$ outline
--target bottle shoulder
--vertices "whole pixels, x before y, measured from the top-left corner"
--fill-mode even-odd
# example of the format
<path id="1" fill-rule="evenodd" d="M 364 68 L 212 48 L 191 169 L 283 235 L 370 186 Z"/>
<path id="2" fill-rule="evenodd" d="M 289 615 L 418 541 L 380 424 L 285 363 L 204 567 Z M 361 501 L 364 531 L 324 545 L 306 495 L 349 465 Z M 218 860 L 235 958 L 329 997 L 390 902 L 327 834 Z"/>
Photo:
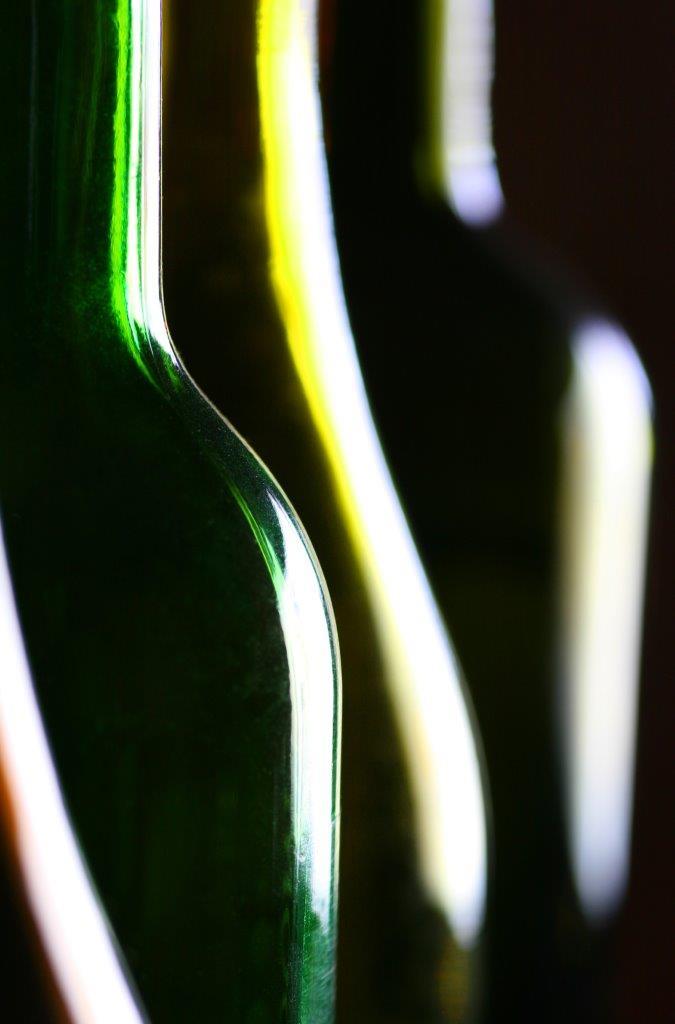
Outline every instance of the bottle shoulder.
<path id="1" fill-rule="evenodd" d="M 221 575 L 221 601 L 226 601 L 227 577 L 251 574 L 251 588 L 265 594 L 271 616 L 278 618 L 278 591 L 285 577 L 286 548 L 292 545 L 295 559 L 305 563 L 307 577 L 315 579 L 314 598 L 324 608 L 325 632 L 332 636 L 329 605 L 318 567 L 305 534 L 284 494 L 243 439 L 203 396 L 179 364 L 163 359 L 138 365 L 107 338 L 103 349 L 92 351 L 99 338 L 80 339 L 81 350 L 52 353 L 29 374 L 20 362 L 6 367 L 16 380 L 6 380 L 5 437 L 13 432 L 14 444 L 4 444 L 2 492 L 10 544 L 15 525 L 30 520 L 36 541 L 43 531 L 50 535 L 53 557 L 60 548 L 55 539 L 61 533 L 76 548 L 97 537 L 104 550 L 142 550 L 147 574 L 155 568 L 166 579 L 172 547 L 194 575 L 192 586 L 198 586 L 201 575 L 214 590 Z M 190 583 L 176 574 L 173 584 L 177 591 Z M 234 602 L 244 602 L 246 591 L 228 596 Z M 87 532 L 74 526 L 81 518 L 87 518 Z M 212 565 L 204 565 L 205 553 L 212 548 Z M 21 556 L 30 561 L 29 549 Z"/>
<path id="2" fill-rule="evenodd" d="M 352 217 L 344 195 L 335 207 L 348 307 L 361 363 L 381 435 L 416 531 L 432 565 L 441 546 L 451 539 L 458 552 L 469 552 L 468 536 L 497 538 L 506 529 L 502 549 L 531 549 L 531 561 L 542 562 L 548 552 L 567 435 L 573 424 L 576 447 L 597 450 L 601 434 L 609 440 L 631 433 L 631 445 L 648 445 L 652 416 L 649 384 L 635 349 L 620 327 L 579 299 L 565 281 L 558 289 L 554 273 L 538 273 L 529 253 L 512 240 L 506 224 L 482 232 L 461 224 L 441 200 L 424 199 L 411 191 L 389 220 L 377 216 L 377 207 L 359 222 Z M 602 446 L 602 459 L 621 460 L 621 444 Z M 627 408 L 621 432 L 615 423 L 619 406 Z M 434 480 L 432 488 L 417 487 L 418 479 Z"/>

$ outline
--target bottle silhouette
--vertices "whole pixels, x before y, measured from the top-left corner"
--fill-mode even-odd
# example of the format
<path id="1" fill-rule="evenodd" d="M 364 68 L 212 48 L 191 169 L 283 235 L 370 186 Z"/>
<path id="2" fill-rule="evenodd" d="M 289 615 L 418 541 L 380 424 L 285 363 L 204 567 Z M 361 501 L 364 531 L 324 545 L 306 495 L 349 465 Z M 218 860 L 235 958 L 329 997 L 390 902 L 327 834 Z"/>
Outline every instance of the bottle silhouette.
<path id="1" fill-rule="evenodd" d="M 650 390 L 639 360 L 624 332 L 529 258 L 510 233 L 491 140 L 492 16 L 490 0 L 395 0 L 362 4 L 355 0 L 324 0 L 322 62 L 323 100 L 336 231 L 347 306 L 379 430 L 431 579 L 464 666 L 484 744 L 493 808 L 495 872 L 487 935 L 485 1021 L 606 1021 L 615 1019 L 616 934 L 628 887 L 639 642 L 651 446 Z"/>
<path id="2" fill-rule="evenodd" d="M 195 387 L 178 358 L 165 327 L 160 289 L 159 162 L 161 71 L 160 7 L 150 0 L 39 0 L 7 10 L 0 42 L 5 149 L 0 172 L 3 193 L 0 493 L 0 781 L 2 785 L 3 885 L 13 897 L 0 911 L 0 929 L 14 953 L 2 966 L 3 1020 L 105 1024 L 275 1020 L 330 1023 L 333 1003 L 339 675 L 331 613 L 319 570 L 294 512 L 255 455 Z"/>

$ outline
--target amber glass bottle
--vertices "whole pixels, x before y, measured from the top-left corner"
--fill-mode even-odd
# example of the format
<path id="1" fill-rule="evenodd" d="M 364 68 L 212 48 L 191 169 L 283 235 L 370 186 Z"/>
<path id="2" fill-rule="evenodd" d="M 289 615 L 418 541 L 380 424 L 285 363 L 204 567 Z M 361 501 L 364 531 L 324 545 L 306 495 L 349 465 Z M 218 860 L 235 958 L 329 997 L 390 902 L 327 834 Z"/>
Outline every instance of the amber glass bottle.
<path id="1" fill-rule="evenodd" d="M 509 229 L 491 138 L 492 21 L 490 0 L 323 0 L 323 97 L 335 222 L 347 305 L 375 416 L 416 537 L 464 666 L 484 743 L 494 814 L 495 876 L 485 981 L 486 1021 L 598 1022 L 616 1019 L 617 926 L 630 890 L 629 862 L 643 564 L 651 447 L 650 391 L 641 364 L 623 331 L 529 260 Z"/>
<path id="2" fill-rule="evenodd" d="M 13 897 L 0 905 L 1 946 L 0 1017 L 8 1024 L 101 1024 L 259 1022 L 331 1024 L 333 1009 L 338 710 L 338 666 L 327 594 L 304 534 L 281 491 L 248 447 L 199 392 L 183 368 L 165 328 L 160 291 L 159 218 L 160 6 L 152 0 L 38 0 L 6 8 L 0 37 L 3 228 L 0 244 L 0 763 L 2 885 Z M 45 976 L 44 1000 L 35 979 Z"/>
<path id="3" fill-rule="evenodd" d="M 338 275 L 322 143 L 316 75 L 316 4 L 292 0 L 168 0 L 164 124 L 164 279 L 168 320 L 186 364 L 208 396 L 229 413 L 287 488 L 315 544 L 331 593 L 339 632 L 343 673 L 343 760 L 337 1013 L 343 1024 L 421 1024 L 472 1020 L 479 994 L 487 872 L 485 807 L 474 738 L 451 647 L 418 559 L 375 435 L 356 360 Z"/>

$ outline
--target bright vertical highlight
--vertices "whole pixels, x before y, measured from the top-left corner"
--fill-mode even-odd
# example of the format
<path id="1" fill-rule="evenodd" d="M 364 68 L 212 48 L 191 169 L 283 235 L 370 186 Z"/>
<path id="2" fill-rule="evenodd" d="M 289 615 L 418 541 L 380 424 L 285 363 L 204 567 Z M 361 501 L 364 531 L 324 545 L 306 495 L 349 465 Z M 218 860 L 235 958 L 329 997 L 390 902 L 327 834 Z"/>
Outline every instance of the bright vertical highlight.
<path id="1" fill-rule="evenodd" d="M 487 851 L 485 806 L 475 742 L 455 659 L 401 509 L 376 434 L 362 382 L 341 287 L 322 141 L 315 49 L 316 0 L 263 0 L 261 7 L 258 66 L 265 164 L 265 191 L 271 237 L 274 282 L 296 367 L 329 457 L 342 505 L 366 580 L 391 681 L 391 697 L 409 763 L 418 828 L 422 872 L 430 898 L 445 915 L 461 943 L 471 945 L 482 926 L 486 897 Z"/>

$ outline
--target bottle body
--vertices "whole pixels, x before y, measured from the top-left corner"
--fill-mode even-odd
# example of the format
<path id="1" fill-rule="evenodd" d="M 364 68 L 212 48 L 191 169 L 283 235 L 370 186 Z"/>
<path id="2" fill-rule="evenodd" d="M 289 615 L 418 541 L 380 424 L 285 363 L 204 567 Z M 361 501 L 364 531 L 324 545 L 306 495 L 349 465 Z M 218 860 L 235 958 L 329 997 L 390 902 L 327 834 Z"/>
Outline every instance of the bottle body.
<path id="1" fill-rule="evenodd" d="M 159 21 L 151 6 L 110 3 L 86 10 L 44 0 L 29 19 L 18 15 L 11 66 L 21 89 L 15 155 L 5 169 L 18 208 L 4 254 L 8 300 L 4 303 L 2 501 L 4 541 L 30 676 L 72 833 L 118 949 L 133 997 L 150 1021 L 243 1019 L 331 1020 L 332 1011 L 337 743 L 337 665 L 327 598 L 307 542 L 285 499 L 250 450 L 199 394 L 171 351 L 169 340 L 137 313 L 160 301 L 148 291 L 143 253 L 135 266 L 134 223 L 152 223 L 152 215 L 134 193 L 146 153 L 139 149 L 134 167 L 135 132 L 153 134 L 152 95 L 159 95 Z M 28 879 L 32 910 L 44 935 L 60 935 L 58 916 L 52 933 Z M 26 846 L 17 845 L 17 857 L 26 868 Z"/>
<path id="2" fill-rule="evenodd" d="M 620 908 L 627 896 L 637 697 L 637 672 L 651 441 L 650 390 L 632 346 L 617 327 L 565 295 L 524 257 L 495 219 L 495 167 L 470 179 L 471 161 L 485 162 L 485 147 L 471 146 L 489 119 L 471 74 L 485 75 L 490 58 L 480 50 L 481 30 L 468 33 L 446 76 L 465 104 L 448 122 L 465 133 L 463 149 L 427 105 L 428 79 L 440 73 L 440 52 L 430 54 L 427 19 L 442 9 L 458 19 L 469 10 L 477 23 L 488 14 L 488 4 L 389 4 L 384 28 L 381 10 L 342 0 L 335 7 L 324 101 L 337 238 L 348 309 L 379 428 L 433 584 L 462 658 L 484 743 L 493 807 L 495 869 L 485 984 L 487 1020 L 613 1020 Z M 441 182 L 426 173 L 429 130 L 453 173 Z M 478 216 L 484 181 L 489 181 L 490 226 L 468 227 L 449 207 Z"/>

